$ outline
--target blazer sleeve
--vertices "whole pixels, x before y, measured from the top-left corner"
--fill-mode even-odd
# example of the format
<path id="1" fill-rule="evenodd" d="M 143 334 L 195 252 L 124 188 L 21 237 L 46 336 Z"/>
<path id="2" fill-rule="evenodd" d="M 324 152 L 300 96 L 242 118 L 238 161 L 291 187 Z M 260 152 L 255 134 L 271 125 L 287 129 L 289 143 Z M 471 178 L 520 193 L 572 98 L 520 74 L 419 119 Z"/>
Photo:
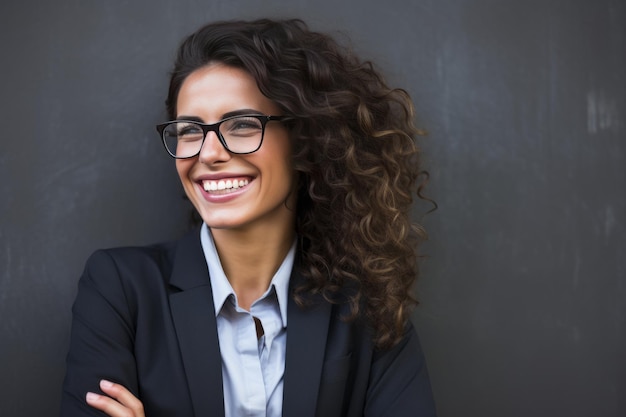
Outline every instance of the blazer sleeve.
<path id="1" fill-rule="evenodd" d="M 138 386 L 135 358 L 133 352 L 135 330 L 133 316 L 118 270 L 112 257 L 105 251 L 98 251 L 89 258 L 82 276 L 79 281 L 78 292 L 72 311 L 73 315 L 69 353 L 66 360 L 66 374 L 63 386 L 61 406 L 61 416 L 101 416 L 105 414 L 89 406 L 84 399 L 88 391 L 102 393 L 99 388 L 99 380 L 105 379 L 122 384 L 137 396 Z"/>
<path id="2" fill-rule="evenodd" d="M 406 334 L 402 341 L 391 349 L 383 352 L 376 352 L 373 357 L 364 414 L 367 417 L 381 417 L 385 416 L 402 417 L 432 417 L 436 416 L 435 406 L 424 356 L 415 329 L 409 321 Z"/>

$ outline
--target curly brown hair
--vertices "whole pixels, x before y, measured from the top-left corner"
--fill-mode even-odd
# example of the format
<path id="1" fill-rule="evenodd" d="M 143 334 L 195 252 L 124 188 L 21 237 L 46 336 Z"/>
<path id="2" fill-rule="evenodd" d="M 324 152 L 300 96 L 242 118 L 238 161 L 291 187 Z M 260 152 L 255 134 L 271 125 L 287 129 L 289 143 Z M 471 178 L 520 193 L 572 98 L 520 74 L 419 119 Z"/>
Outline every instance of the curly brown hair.
<path id="1" fill-rule="evenodd" d="M 176 101 L 181 84 L 191 72 L 214 61 L 246 70 L 254 77 L 261 92 L 276 103 L 289 118 L 288 123 L 294 143 L 294 167 L 299 174 L 296 230 L 300 239 L 302 273 L 307 278 L 303 287 L 296 288 L 296 301 L 303 305 L 306 293 L 320 293 L 330 302 L 350 302 L 352 319 L 361 316 L 366 318 L 373 331 L 375 345 L 382 349 L 392 347 L 402 336 L 412 308 L 416 303 L 411 291 L 417 277 L 416 246 L 426 235 L 424 229 L 409 218 L 413 195 L 421 196 L 422 185 L 416 184 L 421 171 L 415 137 L 423 133 L 414 126 L 414 107 L 405 90 L 389 88 L 370 62 L 362 62 L 347 48 L 340 45 L 330 36 L 312 31 L 300 20 L 273 21 L 264 19 L 250 22 L 239 21 L 214 23 L 203 27 L 185 39 L 179 49 L 166 103 L 168 113 L 173 120 L 176 115 Z"/>

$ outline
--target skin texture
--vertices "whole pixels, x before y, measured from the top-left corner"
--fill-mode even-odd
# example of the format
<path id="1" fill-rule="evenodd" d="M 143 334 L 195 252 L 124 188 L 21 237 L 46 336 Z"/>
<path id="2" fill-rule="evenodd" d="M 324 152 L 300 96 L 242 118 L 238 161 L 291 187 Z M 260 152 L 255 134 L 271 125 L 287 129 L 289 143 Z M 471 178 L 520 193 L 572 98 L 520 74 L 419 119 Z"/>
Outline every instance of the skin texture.
<path id="1" fill-rule="evenodd" d="M 254 233 L 259 229 L 271 228 L 288 213 L 284 203 L 292 189 L 291 147 L 287 130 L 279 122 L 268 122 L 264 143 L 257 152 L 245 155 L 230 154 L 221 144 L 213 131 L 208 134 L 198 158 L 176 160 L 176 167 L 185 191 L 207 225 L 213 229 L 234 229 Z M 192 117 L 200 119 L 206 123 L 214 123 L 224 118 L 227 113 L 249 108 L 251 114 L 280 115 L 281 111 L 273 102 L 261 94 L 252 77 L 242 70 L 219 64 L 211 64 L 193 72 L 184 82 L 179 93 L 177 105 L 179 119 Z M 241 195 L 228 202 L 211 202 L 204 198 L 198 179 L 207 176 L 217 176 L 221 178 L 252 177 L 250 184 L 241 190 Z"/>
<path id="2" fill-rule="evenodd" d="M 269 122 L 266 126 L 263 144 L 257 152 L 244 155 L 231 154 L 222 145 L 214 132 L 208 133 L 199 156 L 176 161 L 176 168 L 185 192 L 203 219 L 211 229 L 223 268 L 236 294 L 240 306 L 246 309 L 267 290 L 271 279 L 289 250 L 295 238 L 295 176 L 292 166 L 292 149 L 288 130 L 280 122 Z M 253 78 L 243 70 L 215 63 L 196 70 L 187 77 L 180 90 L 177 103 L 178 119 L 190 119 L 214 124 L 231 113 L 244 110 L 245 114 L 282 115 L 279 107 L 260 92 Z M 101 380 L 100 388 L 110 397 L 87 393 L 87 403 L 113 417 L 144 417 L 142 403 L 121 385 Z M 202 180 L 247 179 L 249 184 L 228 195 L 223 192 L 207 193 L 202 186 Z"/>

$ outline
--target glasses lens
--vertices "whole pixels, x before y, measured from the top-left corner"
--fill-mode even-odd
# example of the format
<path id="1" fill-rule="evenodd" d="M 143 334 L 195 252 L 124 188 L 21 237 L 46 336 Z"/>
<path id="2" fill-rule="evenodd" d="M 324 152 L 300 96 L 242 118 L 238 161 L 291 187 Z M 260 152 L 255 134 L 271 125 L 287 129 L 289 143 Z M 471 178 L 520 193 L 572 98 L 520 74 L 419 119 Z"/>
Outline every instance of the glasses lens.
<path id="1" fill-rule="evenodd" d="M 230 151 L 236 153 L 248 153 L 256 151 L 260 146 L 263 136 L 264 125 L 258 118 L 249 116 L 240 116 L 222 122 L 219 129 L 221 135 Z"/>
<path id="2" fill-rule="evenodd" d="M 163 136 L 166 147 L 171 154 L 177 157 L 188 157 L 196 155 L 200 151 L 202 144 L 204 135 L 201 126 L 190 122 L 177 122 L 168 125 L 163 132 Z"/>

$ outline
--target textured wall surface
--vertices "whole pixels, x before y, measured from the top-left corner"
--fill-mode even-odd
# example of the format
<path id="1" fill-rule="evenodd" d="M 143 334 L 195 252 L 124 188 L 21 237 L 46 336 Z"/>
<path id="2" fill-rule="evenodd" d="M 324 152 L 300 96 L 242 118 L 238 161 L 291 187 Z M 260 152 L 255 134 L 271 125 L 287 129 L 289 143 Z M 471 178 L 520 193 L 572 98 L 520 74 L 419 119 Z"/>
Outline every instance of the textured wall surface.
<path id="1" fill-rule="evenodd" d="M 185 229 L 188 209 L 171 160 L 164 153 L 153 125 L 165 119 L 163 105 L 168 73 L 177 43 L 185 35 L 209 20 L 262 17 L 303 17 L 314 29 L 345 33 L 362 56 L 375 61 L 393 85 L 406 88 L 415 99 L 420 125 L 431 133 L 421 143 L 432 178 L 428 194 L 438 202 L 439 210 L 423 219 L 432 239 L 422 248 L 426 256 L 418 289 L 422 303 L 414 315 L 427 355 L 440 416 L 626 416 L 626 92 L 626 3 L 620 0 L 522 1 L 505 0 L 275 1 L 231 0 L 42 1 L 1 3 L 0 12 L 1 75 L 0 218 L 0 416 L 33 416 L 56 415 L 70 327 L 70 310 L 78 278 L 88 254 L 100 247 L 142 244 L 176 238 Z M 416 204 L 416 217 L 429 207 Z"/>

